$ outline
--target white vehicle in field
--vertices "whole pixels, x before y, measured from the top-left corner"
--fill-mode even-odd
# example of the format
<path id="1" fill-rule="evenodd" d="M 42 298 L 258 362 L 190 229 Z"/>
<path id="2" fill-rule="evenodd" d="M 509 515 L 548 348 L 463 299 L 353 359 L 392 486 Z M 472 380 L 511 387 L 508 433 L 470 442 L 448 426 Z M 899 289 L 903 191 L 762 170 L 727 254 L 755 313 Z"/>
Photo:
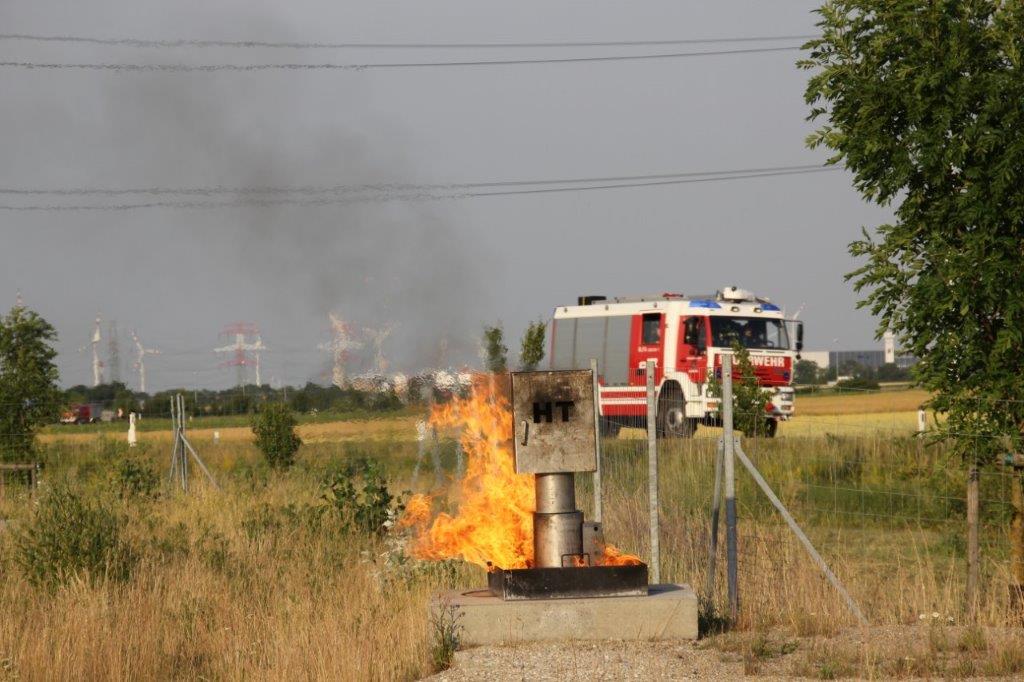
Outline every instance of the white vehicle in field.
<path id="1" fill-rule="evenodd" d="M 600 412 L 605 429 L 613 435 L 625 424 L 641 425 L 646 422 L 646 361 L 655 360 L 658 431 L 668 437 L 690 437 L 699 424 L 720 424 L 718 396 L 707 395 L 711 376 L 721 377 L 722 354 L 730 352 L 735 341 L 747 348 L 759 383 L 770 396 L 765 415 L 767 435 L 774 436 L 778 423 L 794 416 L 793 366 L 802 347 L 803 323 L 785 319 L 782 309 L 769 300 L 732 286 L 710 295 L 663 294 L 659 296 L 628 298 L 580 297 L 578 305 L 556 307 L 552 321 L 550 369 L 588 369 L 592 358 L 597 359 L 600 389 Z M 740 377 L 734 366 L 734 378 Z"/>

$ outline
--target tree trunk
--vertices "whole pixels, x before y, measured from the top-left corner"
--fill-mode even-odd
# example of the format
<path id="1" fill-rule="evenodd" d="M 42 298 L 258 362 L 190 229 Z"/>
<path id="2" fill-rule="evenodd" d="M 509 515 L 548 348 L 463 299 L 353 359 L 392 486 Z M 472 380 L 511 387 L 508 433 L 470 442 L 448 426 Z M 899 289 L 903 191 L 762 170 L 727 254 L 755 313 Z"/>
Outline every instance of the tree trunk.
<path id="1" fill-rule="evenodd" d="M 979 532 L 979 473 L 978 468 L 976 464 L 970 467 L 967 488 L 967 539 L 968 569 L 966 591 L 966 609 L 968 614 L 974 614 L 978 603 L 978 593 L 980 570 Z"/>

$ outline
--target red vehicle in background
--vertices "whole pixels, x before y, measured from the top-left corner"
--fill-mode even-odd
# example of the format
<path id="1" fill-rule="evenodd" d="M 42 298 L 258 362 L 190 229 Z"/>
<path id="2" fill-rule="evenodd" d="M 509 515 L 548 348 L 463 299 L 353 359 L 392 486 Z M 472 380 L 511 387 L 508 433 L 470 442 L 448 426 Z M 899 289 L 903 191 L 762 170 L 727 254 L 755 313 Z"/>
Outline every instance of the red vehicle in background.
<path id="1" fill-rule="evenodd" d="M 65 424 L 86 424 L 100 422 L 102 413 L 102 405 L 98 403 L 85 403 L 73 405 L 65 412 L 61 416 L 60 423 Z"/>
<path id="2" fill-rule="evenodd" d="M 551 338 L 550 369 L 587 369 L 591 359 L 597 359 L 600 389 L 600 412 L 606 432 L 616 433 L 621 425 L 646 423 L 646 361 L 655 361 L 658 431 L 669 437 L 691 437 L 699 424 L 720 425 L 719 398 L 708 390 L 711 377 L 721 377 L 722 354 L 730 351 L 735 342 L 748 350 L 760 387 L 770 396 L 765 416 L 767 435 L 774 436 L 778 423 L 794 416 L 793 366 L 802 348 L 803 323 L 785 319 L 782 309 L 769 300 L 733 286 L 709 295 L 666 294 L 632 298 L 593 296 L 581 297 L 576 306 L 560 306 L 554 310 Z"/>

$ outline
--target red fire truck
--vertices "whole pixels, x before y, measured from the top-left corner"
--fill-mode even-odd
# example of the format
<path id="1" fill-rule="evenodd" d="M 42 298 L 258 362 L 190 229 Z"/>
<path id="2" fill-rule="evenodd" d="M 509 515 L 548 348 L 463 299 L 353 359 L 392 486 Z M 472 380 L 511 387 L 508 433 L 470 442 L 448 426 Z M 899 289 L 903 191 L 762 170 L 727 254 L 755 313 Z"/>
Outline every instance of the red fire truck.
<path id="1" fill-rule="evenodd" d="M 103 408 L 102 403 L 84 403 L 71 405 L 69 409 L 62 414 L 60 421 L 63 424 L 90 424 L 100 421 Z"/>
<path id="2" fill-rule="evenodd" d="M 594 296 L 579 297 L 578 305 L 556 307 L 552 323 L 550 369 L 588 369 L 591 359 L 597 359 L 600 390 L 600 412 L 605 430 L 613 436 L 624 424 L 643 425 L 646 421 L 646 360 L 655 360 L 658 431 L 669 437 L 691 437 L 699 424 L 720 425 L 719 398 L 708 391 L 710 376 L 721 376 L 722 352 L 730 352 L 734 341 L 747 347 L 759 383 L 770 396 L 765 417 L 767 435 L 774 436 L 779 421 L 787 420 L 794 415 L 793 366 L 802 347 L 803 323 L 785 319 L 782 309 L 769 300 L 731 285 L 711 295 L 666 294 L 634 298 Z"/>

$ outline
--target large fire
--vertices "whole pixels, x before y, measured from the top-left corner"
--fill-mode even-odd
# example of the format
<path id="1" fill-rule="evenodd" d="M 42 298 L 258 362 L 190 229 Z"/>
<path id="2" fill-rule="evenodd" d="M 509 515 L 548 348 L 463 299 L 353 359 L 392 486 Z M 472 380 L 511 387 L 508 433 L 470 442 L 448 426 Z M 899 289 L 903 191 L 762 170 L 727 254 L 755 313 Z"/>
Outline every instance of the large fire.
<path id="1" fill-rule="evenodd" d="M 455 516 L 442 512 L 430 522 L 432 498 L 428 495 L 415 495 L 409 500 L 401 524 L 415 529 L 412 552 L 418 558 L 435 560 L 459 558 L 486 568 L 527 568 L 533 565 L 533 513 L 535 509 L 534 476 L 515 473 L 512 446 L 512 418 L 508 402 L 494 390 L 494 381 L 475 381 L 468 398 L 457 398 L 434 409 L 430 422 L 436 427 L 461 427 L 461 445 L 467 459 L 466 474 L 458 484 L 458 510 Z M 641 563 L 637 557 L 621 553 L 609 544 L 595 563 L 606 565 L 625 565 Z"/>

